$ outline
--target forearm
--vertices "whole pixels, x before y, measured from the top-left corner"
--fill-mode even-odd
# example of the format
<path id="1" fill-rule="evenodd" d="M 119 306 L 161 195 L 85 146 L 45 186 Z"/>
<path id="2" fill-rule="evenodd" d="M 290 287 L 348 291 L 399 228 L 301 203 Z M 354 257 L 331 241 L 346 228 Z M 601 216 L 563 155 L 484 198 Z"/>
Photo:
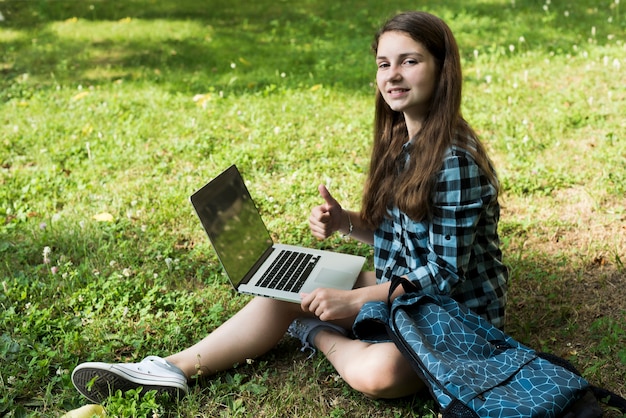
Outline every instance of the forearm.
<path id="1" fill-rule="evenodd" d="M 391 283 L 390 281 L 384 283 L 355 288 L 353 291 L 356 295 L 355 299 L 360 308 L 364 303 L 372 301 L 387 301 L 389 295 L 389 291 Z M 402 286 L 398 286 L 391 297 L 391 301 L 405 292 Z"/>
<path id="2" fill-rule="evenodd" d="M 365 225 L 362 221 L 359 213 L 354 211 L 349 211 L 342 208 L 342 217 L 339 232 L 345 236 L 349 236 L 362 242 L 372 245 L 374 240 L 374 232 Z"/>

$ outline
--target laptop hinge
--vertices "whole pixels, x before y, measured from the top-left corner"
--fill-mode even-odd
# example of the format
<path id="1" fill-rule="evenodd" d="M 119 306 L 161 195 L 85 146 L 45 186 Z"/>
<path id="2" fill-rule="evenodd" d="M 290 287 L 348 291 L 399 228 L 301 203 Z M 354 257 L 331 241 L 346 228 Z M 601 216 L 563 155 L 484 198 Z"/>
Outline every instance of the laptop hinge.
<path id="1" fill-rule="evenodd" d="M 274 247 L 270 246 L 259 258 L 248 272 L 244 277 L 238 284 L 247 284 L 252 278 L 256 273 L 263 263 L 267 260 L 274 250 Z"/>

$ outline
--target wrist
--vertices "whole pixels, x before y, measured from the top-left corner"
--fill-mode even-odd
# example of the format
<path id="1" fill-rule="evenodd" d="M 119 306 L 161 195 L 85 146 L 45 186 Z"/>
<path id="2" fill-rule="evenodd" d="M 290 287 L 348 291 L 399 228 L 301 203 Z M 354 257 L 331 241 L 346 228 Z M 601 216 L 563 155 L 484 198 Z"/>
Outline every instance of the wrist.
<path id="1" fill-rule="evenodd" d="M 355 312 L 357 315 L 363 305 L 369 301 L 376 300 L 376 297 L 372 293 L 370 287 L 372 286 L 367 286 L 365 287 L 352 289 L 353 298 L 352 299 L 352 305 L 355 310 Z"/>
<path id="2" fill-rule="evenodd" d="M 342 237 L 347 238 L 351 236 L 353 232 L 354 226 L 352 222 L 351 216 L 349 212 L 342 209 L 342 214 L 345 214 L 346 222 L 342 221 L 342 225 L 346 225 L 343 228 L 339 228 L 342 233 Z"/>

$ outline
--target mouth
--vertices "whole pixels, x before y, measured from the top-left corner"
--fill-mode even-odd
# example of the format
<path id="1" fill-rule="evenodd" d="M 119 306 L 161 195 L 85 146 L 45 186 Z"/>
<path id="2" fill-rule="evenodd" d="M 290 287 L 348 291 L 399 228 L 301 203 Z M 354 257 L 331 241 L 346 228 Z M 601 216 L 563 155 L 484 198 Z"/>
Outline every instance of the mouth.
<path id="1" fill-rule="evenodd" d="M 409 91 L 409 89 L 401 88 L 392 88 L 387 91 L 389 95 L 400 95 L 405 93 Z"/>

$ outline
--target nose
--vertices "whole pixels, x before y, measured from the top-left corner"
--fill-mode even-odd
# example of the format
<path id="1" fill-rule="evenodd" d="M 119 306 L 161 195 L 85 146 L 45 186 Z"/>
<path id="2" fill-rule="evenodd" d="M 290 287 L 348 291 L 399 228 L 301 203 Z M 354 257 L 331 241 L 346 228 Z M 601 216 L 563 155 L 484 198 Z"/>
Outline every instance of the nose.
<path id="1" fill-rule="evenodd" d="M 390 65 L 386 74 L 386 80 L 389 81 L 395 81 L 400 80 L 402 76 L 400 70 L 400 66 L 396 65 Z"/>

